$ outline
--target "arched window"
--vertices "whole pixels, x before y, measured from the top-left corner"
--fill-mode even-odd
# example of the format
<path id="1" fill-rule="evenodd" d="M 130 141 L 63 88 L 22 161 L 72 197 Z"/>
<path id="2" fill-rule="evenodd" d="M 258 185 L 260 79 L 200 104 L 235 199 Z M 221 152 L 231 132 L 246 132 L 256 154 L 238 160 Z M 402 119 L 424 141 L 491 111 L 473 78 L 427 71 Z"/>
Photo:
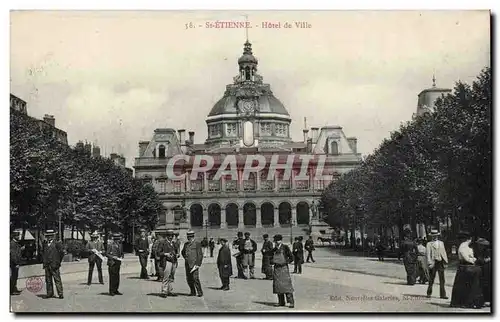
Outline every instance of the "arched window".
<path id="1" fill-rule="evenodd" d="M 336 155 L 340 154 L 338 152 L 338 143 L 335 141 L 334 140 L 331 144 L 331 153 L 332 155 Z"/>
<path id="2" fill-rule="evenodd" d="M 160 145 L 159 148 L 159 158 L 165 158 L 165 152 L 166 150 L 164 145 Z"/>
<path id="3" fill-rule="evenodd" d="M 245 67 L 245 79 L 247 80 L 251 80 L 251 72 L 250 67 L 246 66 L 248 67 Z"/>

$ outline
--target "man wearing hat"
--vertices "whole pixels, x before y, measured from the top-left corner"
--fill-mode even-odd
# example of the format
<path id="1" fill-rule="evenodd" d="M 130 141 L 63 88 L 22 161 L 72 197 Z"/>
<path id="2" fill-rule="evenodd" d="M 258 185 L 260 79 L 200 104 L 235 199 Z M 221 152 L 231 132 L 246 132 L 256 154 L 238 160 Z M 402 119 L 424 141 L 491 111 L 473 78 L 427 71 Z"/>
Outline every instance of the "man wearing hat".
<path id="1" fill-rule="evenodd" d="M 112 234 L 112 240 L 108 244 L 106 254 L 108 258 L 109 287 L 109 293 L 111 296 L 118 295 L 122 295 L 122 293 L 118 291 L 120 282 L 120 270 L 122 261 L 124 256 L 123 251 L 121 239 L 121 235 L 118 233 Z"/>
<path id="2" fill-rule="evenodd" d="M 141 266 L 140 278 L 143 279 L 149 279 L 147 272 L 147 261 L 149 253 L 149 243 L 147 238 L 145 229 L 141 229 L 140 232 L 140 236 L 137 240 L 135 244 L 135 249 L 137 256 L 138 254 L 140 264 Z"/>
<path id="3" fill-rule="evenodd" d="M 187 231 L 187 241 L 184 245 L 182 251 L 182 255 L 185 260 L 185 265 L 186 277 L 188 285 L 190 289 L 190 296 L 195 296 L 198 292 L 198 297 L 202 297 L 203 293 L 200 282 L 199 277 L 199 270 L 202 263 L 203 257 L 203 253 L 202 248 L 200 243 L 194 240 L 194 235 L 195 235 L 193 231 Z"/>
<path id="4" fill-rule="evenodd" d="M 163 277 L 161 291 L 161 296 L 165 298 L 168 296 L 178 296 L 173 293 L 173 284 L 175 277 L 175 273 L 177 265 L 177 256 L 176 247 L 173 241 L 174 233 L 172 230 L 166 230 L 166 237 L 158 246 L 157 252 L 160 254 L 161 262 L 165 264 L 161 265 L 164 267 Z"/>
<path id="5" fill-rule="evenodd" d="M 87 285 L 91 285 L 94 266 L 97 266 L 98 275 L 99 283 L 104 284 L 103 280 L 102 269 L 102 259 L 101 257 L 104 250 L 104 246 L 102 242 L 98 240 L 99 235 L 95 231 L 91 236 L 91 241 L 87 243 L 86 247 L 89 254 L 88 259 L 89 265 L 88 278 Z"/>
<path id="6" fill-rule="evenodd" d="M 231 252 L 227 244 L 227 239 L 223 238 L 219 239 L 221 246 L 217 259 L 217 265 L 219 272 L 219 274 L 222 284 L 221 290 L 225 291 L 229 290 L 230 277 L 232 274 L 232 269 Z"/>
<path id="7" fill-rule="evenodd" d="M 426 248 L 427 262 L 429 266 L 429 282 L 427 292 L 427 297 L 431 297 L 433 289 L 433 285 L 435 278 L 437 272 L 439 276 L 440 290 L 440 297 L 444 299 L 449 299 L 446 295 L 445 286 L 445 279 L 444 272 L 445 266 L 448 262 L 447 254 L 446 252 L 444 243 L 437 238 L 440 234 L 437 229 L 432 229 L 429 235 L 430 235 L 433 240 L 427 243 Z"/>
<path id="8" fill-rule="evenodd" d="M 294 307 L 294 302 L 293 293 L 294 291 L 289 270 L 288 264 L 293 261 L 293 255 L 288 246 L 282 243 L 282 235 L 279 234 L 274 236 L 275 246 L 273 253 L 272 264 L 274 265 L 273 276 L 273 293 L 278 295 L 279 306 L 285 306 L 285 296 L 287 301 L 290 305 L 290 309 Z"/>
<path id="9" fill-rule="evenodd" d="M 245 231 L 245 239 L 240 243 L 239 248 L 239 252 L 244 255 L 242 261 L 243 275 L 245 280 L 246 278 L 245 273 L 248 267 L 249 271 L 249 275 L 250 279 L 255 279 L 254 275 L 255 257 L 255 253 L 257 250 L 257 245 L 255 241 L 250 238 L 250 233 Z"/>
<path id="10" fill-rule="evenodd" d="M 310 235 L 308 240 L 305 243 L 304 249 L 305 247 L 305 249 L 308 253 L 306 261 L 308 264 L 310 261 L 310 260 L 314 263 L 315 261 L 312 255 L 312 253 L 315 249 L 313 240 L 312 235 Z"/>
<path id="11" fill-rule="evenodd" d="M 61 243 L 54 240 L 55 234 L 56 234 L 54 230 L 46 230 L 45 235 L 46 241 L 43 248 L 43 267 L 45 270 L 46 287 L 47 293 L 47 298 L 54 297 L 53 282 L 52 280 L 54 280 L 59 298 L 62 299 L 63 297 L 63 287 L 60 274 L 60 268 L 64 255 L 64 249 Z"/>
<path id="12" fill-rule="evenodd" d="M 262 267 L 261 272 L 265 275 L 265 279 L 270 280 L 272 280 L 272 271 L 271 260 L 273 255 L 272 252 L 273 248 L 273 244 L 269 239 L 269 238 L 268 234 L 264 234 L 263 237 L 264 240 L 263 245 L 261 250 L 262 254 Z"/>
<path id="13" fill-rule="evenodd" d="M 238 252 L 235 256 L 237 264 L 238 275 L 236 276 L 239 278 L 246 278 L 243 272 L 243 264 L 242 266 L 243 258 L 243 253 L 239 252 L 240 246 L 244 241 L 242 232 L 238 232 L 237 234 L 237 238 L 233 241 L 233 248 L 237 250 L 238 250 Z"/>
<path id="14" fill-rule="evenodd" d="M 19 243 L 20 231 L 11 231 L 10 254 L 10 269 L 11 273 L 10 278 L 10 295 L 19 295 L 21 292 L 17 288 L 17 283 L 18 277 L 19 267 L 21 263 L 22 253 L 22 249 Z"/>

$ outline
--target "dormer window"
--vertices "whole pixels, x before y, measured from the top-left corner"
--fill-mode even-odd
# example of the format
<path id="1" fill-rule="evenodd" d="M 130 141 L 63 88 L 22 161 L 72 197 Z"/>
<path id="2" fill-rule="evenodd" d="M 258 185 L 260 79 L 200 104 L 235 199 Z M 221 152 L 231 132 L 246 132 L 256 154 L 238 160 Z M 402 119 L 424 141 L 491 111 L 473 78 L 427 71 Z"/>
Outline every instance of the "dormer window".
<path id="1" fill-rule="evenodd" d="M 165 145 L 164 146 L 163 144 L 159 146 L 159 158 L 165 158 L 166 154 L 166 150 Z"/>
<path id="2" fill-rule="evenodd" d="M 330 153 L 333 155 L 337 155 L 339 154 L 338 147 L 338 143 L 336 141 L 332 141 L 334 142 L 331 142 L 331 146 Z"/>

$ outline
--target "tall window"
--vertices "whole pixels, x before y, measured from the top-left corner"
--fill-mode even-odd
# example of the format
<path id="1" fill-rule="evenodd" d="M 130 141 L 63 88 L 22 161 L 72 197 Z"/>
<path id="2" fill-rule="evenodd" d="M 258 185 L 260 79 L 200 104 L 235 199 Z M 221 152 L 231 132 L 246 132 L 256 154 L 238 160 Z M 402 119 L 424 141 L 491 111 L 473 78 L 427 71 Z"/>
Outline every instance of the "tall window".
<path id="1" fill-rule="evenodd" d="M 287 134 L 287 128 L 286 124 L 276 124 L 276 135 L 279 136 L 286 136 Z"/>
<path id="2" fill-rule="evenodd" d="M 233 137 L 237 135 L 237 124 L 235 123 L 230 123 L 226 125 L 227 129 L 226 133 L 228 137 Z"/>
<path id="3" fill-rule="evenodd" d="M 165 158 L 165 152 L 166 150 L 164 145 L 163 144 L 159 146 L 159 158 Z"/>
<path id="4" fill-rule="evenodd" d="M 220 124 L 218 124 L 210 126 L 210 137 L 215 137 L 220 136 Z"/>
<path id="5" fill-rule="evenodd" d="M 332 141 L 334 142 L 331 142 L 331 153 L 332 155 L 336 155 L 340 154 L 338 152 L 338 143 L 336 141 Z"/>
<path id="6" fill-rule="evenodd" d="M 247 66 L 245 69 L 245 79 L 247 80 L 251 80 L 251 72 L 250 67 Z"/>

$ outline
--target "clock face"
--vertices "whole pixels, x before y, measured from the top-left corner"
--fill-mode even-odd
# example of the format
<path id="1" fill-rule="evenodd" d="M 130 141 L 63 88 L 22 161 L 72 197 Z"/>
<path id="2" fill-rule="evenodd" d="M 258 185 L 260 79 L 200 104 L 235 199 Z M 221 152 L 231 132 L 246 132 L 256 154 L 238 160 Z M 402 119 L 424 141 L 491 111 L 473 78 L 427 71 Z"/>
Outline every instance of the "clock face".
<path id="1" fill-rule="evenodd" d="M 250 100 L 243 100 L 239 102 L 239 105 L 241 112 L 248 114 L 253 113 L 255 109 L 255 102 Z"/>

